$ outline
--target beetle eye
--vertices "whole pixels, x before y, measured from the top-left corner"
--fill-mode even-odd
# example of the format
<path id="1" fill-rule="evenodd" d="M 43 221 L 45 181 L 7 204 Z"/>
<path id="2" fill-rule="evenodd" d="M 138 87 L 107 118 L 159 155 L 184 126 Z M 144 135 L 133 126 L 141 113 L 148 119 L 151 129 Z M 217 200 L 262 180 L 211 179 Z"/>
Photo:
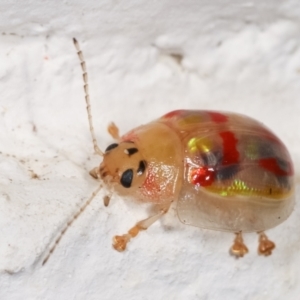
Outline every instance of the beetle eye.
<path id="1" fill-rule="evenodd" d="M 131 185 L 133 178 L 133 170 L 131 169 L 129 169 L 125 171 L 122 175 L 120 181 L 122 186 L 126 188 L 130 188 L 131 186 Z"/>
<path id="2" fill-rule="evenodd" d="M 138 152 L 138 149 L 136 148 L 128 148 L 130 149 L 126 149 L 125 148 L 124 153 L 130 156 Z"/>
<path id="3" fill-rule="evenodd" d="M 137 174 L 140 175 L 142 175 L 144 172 L 146 168 L 146 161 L 143 160 L 139 162 L 139 166 L 137 170 Z"/>
<path id="4" fill-rule="evenodd" d="M 107 152 L 117 147 L 119 145 L 116 143 L 114 143 L 110 145 L 105 149 L 105 152 Z"/>

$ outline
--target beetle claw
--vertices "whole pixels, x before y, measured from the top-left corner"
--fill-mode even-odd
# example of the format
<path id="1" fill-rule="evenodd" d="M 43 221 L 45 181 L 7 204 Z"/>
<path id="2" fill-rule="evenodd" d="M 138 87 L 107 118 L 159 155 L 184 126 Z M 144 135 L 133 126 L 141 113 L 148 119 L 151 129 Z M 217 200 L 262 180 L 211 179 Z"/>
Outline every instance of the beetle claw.
<path id="1" fill-rule="evenodd" d="M 113 241 L 113 245 L 114 249 L 120 252 L 123 252 L 126 248 L 126 246 L 130 239 L 131 238 L 130 235 L 126 234 L 125 235 L 119 236 L 114 236 Z"/>
<path id="2" fill-rule="evenodd" d="M 248 253 L 248 249 L 244 243 L 243 241 L 242 234 L 241 232 L 237 233 L 236 232 L 236 237 L 234 241 L 234 243 L 230 249 L 230 253 L 237 258 L 243 257 L 244 255 Z"/>
<path id="3" fill-rule="evenodd" d="M 275 247 L 275 243 L 269 240 L 265 233 L 264 232 L 260 232 L 262 233 L 259 233 L 259 244 L 258 251 L 259 255 L 261 255 L 268 256 L 272 254 L 272 251 Z"/>

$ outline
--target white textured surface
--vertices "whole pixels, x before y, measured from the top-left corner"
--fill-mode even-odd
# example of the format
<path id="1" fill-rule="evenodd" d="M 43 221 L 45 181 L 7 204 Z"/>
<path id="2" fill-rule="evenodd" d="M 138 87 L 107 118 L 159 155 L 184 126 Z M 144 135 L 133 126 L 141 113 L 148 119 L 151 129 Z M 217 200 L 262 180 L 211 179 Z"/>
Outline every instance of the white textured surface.
<path id="1" fill-rule="evenodd" d="M 180 224 L 173 211 L 163 220 L 136 238 L 122 254 L 111 249 L 111 237 L 117 233 L 123 233 L 138 220 L 147 215 L 143 207 L 136 207 L 115 196 L 108 208 L 104 209 L 101 194 L 68 231 L 47 264 L 42 268 L 39 258 L 79 204 L 90 195 L 98 185 L 86 172 L 99 163 L 99 158 L 93 155 L 85 108 L 80 68 L 71 38 L 76 35 L 81 44 L 88 66 L 92 107 L 97 135 L 103 148 L 111 142 L 105 128 L 109 121 L 115 121 L 124 133 L 171 110 L 181 108 L 225 110 L 247 114 L 262 121 L 280 136 L 290 149 L 298 175 L 300 167 L 300 8 L 298 0 L 279 1 L 184 1 L 176 0 L 148 1 L 129 0 L 125 1 L 74 1 L 70 2 L 48 1 L 2 1 L 0 5 L 0 87 L 0 299 L 208 299 L 298 299 L 300 292 L 300 239 L 299 174 L 297 178 L 298 201 L 291 217 L 280 226 L 269 231 L 269 235 L 277 244 L 276 251 L 268 258 L 256 256 L 257 236 L 251 233 L 244 237 L 251 253 L 237 261 L 227 254 L 233 239 L 231 234 L 198 229 Z M 181 65 L 174 59 L 174 55 L 183 55 Z M 39 179 L 32 179 L 30 170 L 39 175 Z"/>

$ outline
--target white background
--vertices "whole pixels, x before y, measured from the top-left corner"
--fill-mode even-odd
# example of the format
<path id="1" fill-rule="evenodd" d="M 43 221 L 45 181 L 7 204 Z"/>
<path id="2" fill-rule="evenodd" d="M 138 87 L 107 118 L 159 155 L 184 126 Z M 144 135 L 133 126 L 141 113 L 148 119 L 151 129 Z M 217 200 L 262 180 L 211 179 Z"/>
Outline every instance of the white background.
<path id="1" fill-rule="evenodd" d="M 164 0 L 156 1 L 134 0 L 95 1 L 0 1 L 0 223 L 0 299 L 197 299 L 293 299 L 298 299 L 300 292 L 300 209 L 299 204 L 300 128 L 300 6 L 297 0 L 232 1 Z M 269 237 L 278 245 L 271 257 L 257 256 L 257 234 L 244 235 L 250 251 L 244 258 L 236 260 L 227 253 L 234 236 L 228 233 L 217 232 L 181 225 L 174 209 L 163 219 L 130 243 L 126 252 L 118 253 L 111 248 L 111 240 L 114 235 L 124 233 L 137 221 L 147 216 L 146 209 L 114 195 L 109 207 L 105 208 L 102 200 L 104 189 L 68 231 L 46 265 L 41 267 L 41 259 L 67 220 L 99 184 L 89 176 L 88 171 L 100 163 L 100 158 L 93 154 L 85 107 L 80 66 L 72 41 L 73 36 L 78 39 L 85 56 L 89 74 L 92 108 L 97 136 L 102 150 L 112 141 L 105 129 L 109 121 L 115 121 L 123 133 L 139 125 L 150 121 L 173 109 L 207 109 L 232 111 L 246 114 L 261 121 L 277 133 L 289 149 L 295 164 L 298 195 L 294 212 L 286 222 L 268 232 Z M 33 173 L 38 175 L 38 179 L 32 178 Z"/>

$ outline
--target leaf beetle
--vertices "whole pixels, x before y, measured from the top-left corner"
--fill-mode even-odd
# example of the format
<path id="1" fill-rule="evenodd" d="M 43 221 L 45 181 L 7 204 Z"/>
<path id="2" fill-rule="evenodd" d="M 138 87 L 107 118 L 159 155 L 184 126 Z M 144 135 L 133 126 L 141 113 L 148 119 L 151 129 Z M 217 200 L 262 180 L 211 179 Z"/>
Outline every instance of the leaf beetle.
<path id="1" fill-rule="evenodd" d="M 258 253 L 267 256 L 271 254 L 276 245 L 266 236 L 265 231 L 276 226 L 286 220 L 293 210 L 295 195 L 293 163 L 286 147 L 274 133 L 261 123 L 249 117 L 235 113 L 200 110 L 177 110 L 166 114 L 154 121 L 136 128 L 120 137 L 118 129 L 114 123 L 110 124 L 108 130 L 116 142 L 108 146 L 103 153 L 99 148 L 94 132 L 88 89 L 86 66 L 78 42 L 73 39 L 80 60 L 83 73 L 85 95 L 90 129 L 95 152 L 103 157 L 101 164 L 93 169 L 90 173 L 94 178 L 98 179 L 110 190 L 122 196 L 128 196 L 142 202 L 151 203 L 156 209 L 156 213 L 144 220 L 138 222 L 125 234 L 113 237 L 113 247 L 119 251 L 125 250 L 128 242 L 141 231 L 146 229 L 168 212 L 170 205 L 176 200 L 178 218 L 185 224 L 215 230 L 232 232 L 236 235 L 230 253 L 237 257 L 241 257 L 249 251 L 242 238 L 243 232 L 257 232 L 259 236 Z M 66 225 L 56 240 L 43 262 L 46 262 L 67 229 L 89 204 L 101 188 L 102 184 L 98 188 Z M 104 198 L 104 205 L 109 205 L 110 195 Z"/>

